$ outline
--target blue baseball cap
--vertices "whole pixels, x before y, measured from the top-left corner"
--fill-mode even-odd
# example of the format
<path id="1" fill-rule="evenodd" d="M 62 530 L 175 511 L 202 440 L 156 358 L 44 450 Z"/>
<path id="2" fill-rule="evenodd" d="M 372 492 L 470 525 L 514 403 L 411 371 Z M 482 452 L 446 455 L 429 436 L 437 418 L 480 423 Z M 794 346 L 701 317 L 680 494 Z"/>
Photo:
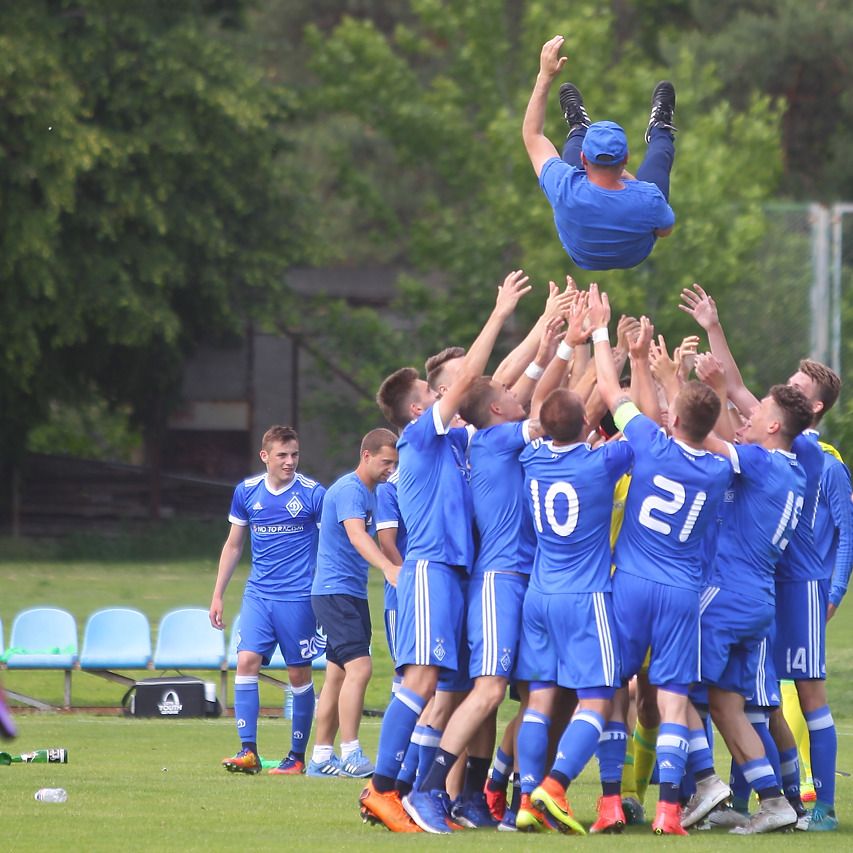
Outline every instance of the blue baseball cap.
<path id="1" fill-rule="evenodd" d="M 582 146 L 583 153 L 589 162 L 600 165 L 613 165 L 625 161 L 628 155 L 628 146 L 625 132 L 621 126 L 611 121 L 600 121 L 590 125 L 586 132 Z"/>

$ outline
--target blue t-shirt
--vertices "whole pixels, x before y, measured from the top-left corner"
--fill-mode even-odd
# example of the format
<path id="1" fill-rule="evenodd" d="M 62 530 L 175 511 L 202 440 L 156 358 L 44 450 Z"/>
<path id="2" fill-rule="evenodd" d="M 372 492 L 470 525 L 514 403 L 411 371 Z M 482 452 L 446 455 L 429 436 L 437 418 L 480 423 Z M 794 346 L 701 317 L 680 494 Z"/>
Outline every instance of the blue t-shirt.
<path id="1" fill-rule="evenodd" d="M 694 449 L 668 436 L 654 421 L 639 413 L 633 404 L 625 404 L 616 411 L 615 419 L 635 452 L 635 461 L 626 503 L 623 524 L 615 547 L 614 560 L 617 570 L 662 584 L 697 591 L 702 588 L 707 527 L 715 521 L 718 507 L 732 476 L 732 461 L 704 451 Z"/>
<path id="2" fill-rule="evenodd" d="M 536 440 L 521 452 L 520 460 L 524 470 L 524 486 L 534 523 L 538 545 L 529 587 L 543 593 L 585 593 L 609 591 L 611 587 L 611 564 L 610 531 L 614 487 L 617 480 L 630 469 L 634 456 L 627 442 L 611 442 L 594 451 L 588 444 L 554 445 L 549 441 Z"/>
<path id="3" fill-rule="evenodd" d="M 346 594 L 366 600 L 369 563 L 359 554 L 350 541 L 343 523 L 346 519 L 363 519 L 368 534 L 373 535 L 376 503 L 375 492 L 367 488 L 355 472 L 350 472 L 336 481 L 327 491 L 323 506 L 317 560 L 317 569 L 312 588 L 312 595 Z"/>
<path id="4" fill-rule="evenodd" d="M 818 434 L 813 430 L 808 430 L 795 438 L 792 444 L 792 450 L 795 454 L 798 462 L 805 472 L 806 482 L 800 519 L 788 546 L 777 564 L 776 582 L 804 581 L 829 578 L 825 571 L 815 541 L 814 528 L 821 477 L 823 472 L 824 453 L 818 442 Z"/>
<path id="5" fill-rule="evenodd" d="M 520 452 L 530 440 L 529 421 L 499 424 L 478 431 L 472 436 L 470 448 L 471 482 L 475 520 L 479 536 L 479 549 L 474 566 L 473 575 L 489 571 L 515 571 L 527 574 L 531 573 L 536 547 L 536 537 L 524 491 L 524 472 L 518 458 Z"/>
<path id="6" fill-rule="evenodd" d="M 325 491 L 324 486 L 297 472 L 291 482 L 277 491 L 270 490 L 266 473 L 246 479 L 235 488 L 228 520 L 234 525 L 250 527 L 252 562 L 246 590 L 262 598 L 276 600 L 298 600 L 309 598 L 316 561 L 318 534 Z"/>
<path id="7" fill-rule="evenodd" d="M 775 571 L 777 562 L 788 544 L 798 523 L 806 484 L 806 477 L 794 454 L 780 450 L 768 450 L 759 445 L 743 445 L 735 448 L 736 458 L 735 475 L 732 486 L 725 495 L 722 524 L 717 544 L 717 553 L 708 582 L 712 586 L 729 589 L 745 597 L 772 604 L 775 600 Z"/>
<path id="8" fill-rule="evenodd" d="M 636 266 L 650 254 L 656 241 L 654 230 L 671 228 L 675 221 L 675 214 L 656 184 L 637 180 L 624 180 L 624 190 L 605 189 L 590 182 L 585 171 L 554 157 L 545 162 L 540 173 L 540 184 L 554 211 L 554 219 L 561 243 L 574 262 L 582 268 L 590 270 L 622 269 Z"/>
<path id="9" fill-rule="evenodd" d="M 473 563 L 472 506 L 466 452 L 471 433 L 465 428 L 448 429 L 442 424 L 437 405 L 433 405 L 416 420 L 406 426 L 397 444 L 399 453 L 398 502 L 408 534 L 406 559 L 433 561 L 470 569 Z"/>
<path id="10" fill-rule="evenodd" d="M 376 507 L 375 524 L 377 532 L 383 529 L 396 529 L 396 546 L 401 556 L 405 559 L 407 547 L 407 531 L 399 510 L 397 491 L 397 484 L 400 472 L 396 468 L 386 482 L 378 485 L 376 492 Z M 397 610 L 397 595 L 396 588 L 385 580 L 384 589 L 384 610 Z"/>

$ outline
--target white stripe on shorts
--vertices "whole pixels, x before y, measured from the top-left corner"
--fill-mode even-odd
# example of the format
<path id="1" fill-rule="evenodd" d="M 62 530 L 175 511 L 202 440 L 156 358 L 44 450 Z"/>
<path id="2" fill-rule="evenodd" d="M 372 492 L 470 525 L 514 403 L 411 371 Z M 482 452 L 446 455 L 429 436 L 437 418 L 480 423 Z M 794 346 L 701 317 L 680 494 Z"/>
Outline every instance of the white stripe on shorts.
<path id="1" fill-rule="evenodd" d="M 483 583 L 481 593 L 482 644 L 483 644 L 481 672 L 481 676 L 497 675 L 498 640 L 495 583 L 495 572 L 485 572 L 483 576 Z"/>
<path id="2" fill-rule="evenodd" d="M 808 620 L 809 633 L 808 670 L 809 678 L 816 679 L 821 677 L 820 667 L 821 647 L 820 639 L 821 629 L 820 598 L 817 580 L 807 581 L 808 601 Z"/>
<path id="3" fill-rule="evenodd" d="M 416 562 L 415 573 L 415 663 L 419 665 L 430 665 L 430 609 L 428 575 L 428 560 L 420 560 Z"/>
<path id="4" fill-rule="evenodd" d="M 602 665 L 606 686 L 613 686 L 615 682 L 615 657 L 609 623 L 605 603 L 604 592 L 592 593 L 597 630 L 600 646 Z"/>

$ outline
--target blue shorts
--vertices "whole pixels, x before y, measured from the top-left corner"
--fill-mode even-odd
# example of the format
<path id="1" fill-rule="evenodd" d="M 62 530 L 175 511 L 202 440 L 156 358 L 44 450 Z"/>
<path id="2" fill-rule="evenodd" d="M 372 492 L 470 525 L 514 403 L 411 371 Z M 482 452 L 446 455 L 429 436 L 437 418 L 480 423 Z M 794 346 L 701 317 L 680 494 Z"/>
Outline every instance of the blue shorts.
<path id="1" fill-rule="evenodd" d="M 776 584 L 776 637 L 774 643 L 774 660 L 778 677 L 789 680 L 810 680 L 826 678 L 825 647 L 829 581 L 824 580 L 782 582 Z"/>
<path id="2" fill-rule="evenodd" d="M 699 680 L 699 592 L 661 584 L 617 569 L 613 576 L 613 603 L 616 627 L 622 659 L 622 677 L 626 680 L 639 672 L 650 648 L 651 654 L 648 673 L 650 683 L 665 689 L 676 685 L 685 686 Z"/>
<path id="3" fill-rule="evenodd" d="M 470 653 L 469 672 L 472 678 L 484 676 L 501 676 L 510 680 L 516 665 L 521 627 L 523 602 L 530 576 L 512 572 L 494 572 L 488 571 L 471 578 L 467 595 L 467 613 L 466 628 Z"/>
<path id="4" fill-rule="evenodd" d="M 703 591 L 700 598 L 701 630 L 700 670 L 703 682 L 741 695 L 747 700 L 754 699 L 760 652 L 774 619 L 774 607 L 772 603 L 760 601 L 711 585 Z"/>
<path id="5" fill-rule="evenodd" d="M 388 645 L 390 656 L 392 661 L 396 661 L 396 633 L 397 611 L 396 609 L 385 609 L 384 614 L 384 620 L 386 636 L 386 640 Z"/>
<path id="6" fill-rule="evenodd" d="M 461 572 L 446 564 L 420 560 L 416 561 L 406 559 L 398 577 L 397 655 L 396 664 L 398 669 L 411 664 L 437 667 L 455 673 L 459 665 L 463 630 L 464 602 L 463 577 Z"/>
<path id="7" fill-rule="evenodd" d="M 326 660 L 341 667 L 358 658 L 370 656 L 370 647 L 372 636 L 372 629 L 369 608 L 367 600 L 346 594 L 312 595 L 313 610 L 317 621 L 327 636 Z"/>
<path id="8" fill-rule="evenodd" d="M 620 676 L 618 644 L 613 625 L 611 594 L 607 592 L 546 594 L 529 587 L 524 600 L 522 630 L 516 678 L 522 681 L 554 682 L 562 687 L 577 689 L 618 687 Z"/>
<path id="9" fill-rule="evenodd" d="M 283 658 L 288 666 L 306 666 L 323 653 L 323 645 L 318 635 L 318 627 L 309 599 L 286 601 L 259 598 L 250 593 L 244 593 L 241 609 L 237 652 L 250 651 L 261 655 L 265 666 L 269 664 L 277 644 L 281 649 Z"/>

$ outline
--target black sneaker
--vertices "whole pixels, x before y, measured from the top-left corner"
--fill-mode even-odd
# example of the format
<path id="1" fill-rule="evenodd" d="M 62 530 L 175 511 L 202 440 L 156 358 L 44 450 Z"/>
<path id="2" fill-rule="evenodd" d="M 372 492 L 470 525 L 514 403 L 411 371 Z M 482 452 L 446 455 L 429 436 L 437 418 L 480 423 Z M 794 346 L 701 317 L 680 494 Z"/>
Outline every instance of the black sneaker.
<path id="1" fill-rule="evenodd" d="M 656 86 L 653 92 L 650 118 L 644 141 L 649 142 L 652 128 L 657 127 L 675 133 L 676 129 L 673 123 L 676 101 L 674 85 L 668 81 L 661 81 Z"/>
<path id="2" fill-rule="evenodd" d="M 560 106 L 565 119 L 571 131 L 579 127 L 590 127 L 591 121 L 585 109 L 582 95 L 573 83 L 565 83 L 560 86 L 559 95 Z"/>

